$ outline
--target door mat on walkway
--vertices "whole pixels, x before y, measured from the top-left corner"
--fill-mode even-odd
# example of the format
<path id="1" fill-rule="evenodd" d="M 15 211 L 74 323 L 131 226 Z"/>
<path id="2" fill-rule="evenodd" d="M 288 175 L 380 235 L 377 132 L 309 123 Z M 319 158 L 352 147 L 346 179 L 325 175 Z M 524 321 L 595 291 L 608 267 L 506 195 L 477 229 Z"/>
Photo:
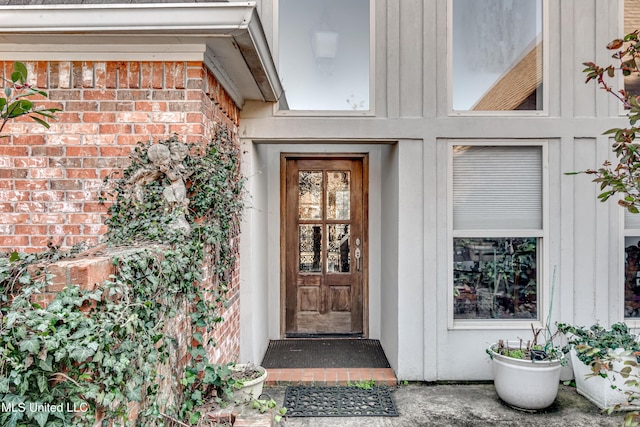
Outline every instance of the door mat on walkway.
<path id="1" fill-rule="evenodd" d="M 286 388 L 283 406 L 287 408 L 287 416 L 296 417 L 353 417 L 374 416 L 397 417 L 398 413 L 389 389 L 385 387 L 373 387 L 369 389 L 363 389 L 355 387 L 318 387 L 290 386 Z"/>
<path id="2" fill-rule="evenodd" d="M 378 340 L 362 339 L 289 339 L 285 340 L 272 340 L 269 344 L 261 365 L 267 369 L 286 368 L 298 369 L 317 368 L 390 368 L 389 363 Z"/>

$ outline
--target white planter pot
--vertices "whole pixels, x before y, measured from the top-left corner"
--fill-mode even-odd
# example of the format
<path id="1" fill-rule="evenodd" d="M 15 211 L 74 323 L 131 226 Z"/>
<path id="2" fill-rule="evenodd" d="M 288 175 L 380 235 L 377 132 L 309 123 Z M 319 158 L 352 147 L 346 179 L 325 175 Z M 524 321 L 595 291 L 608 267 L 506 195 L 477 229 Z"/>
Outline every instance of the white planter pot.
<path id="1" fill-rule="evenodd" d="M 261 366 L 254 366 L 251 367 L 259 371 L 263 374 L 255 379 L 244 382 L 242 387 L 234 391 L 234 399 L 239 400 L 257 400 L 262 393 L 264 383 L 267 378 L 267 372 L 265 368 Z M 244 369 L 249 365 L 243 364 L 236 364 L 231 370 L 240 371 Z"/>
<path id="2" fill-rule="evenodd" d="M 504 402 L 517 409 L 532 411 L 544 409 L 552 404 L 556 398 L 558 391 L 561 368 L 561 360 L 545 361 L 535 361 L 510 358 L 496 353 L 492 351 L 492 362 L 495 388 L 498 395 Z M 513 347 L 518 346 L 520 342 L 508 342 Z M 498 344 L 493 344 L 492 349 Z"/>
<path id="3" fill-rule="evenodd" d="M 597 376 L 587 378 L 587 376 L 593 373 L 590 366 L 588 366 L 578 359 L 577 354 L 573 348 L 570 352 L 577 392 L 595 404 L 601 409 L 609 408 L 619 404 L 621 405 L 619 410 L 636 410 L 640 409 L 640 405 L 636 404 L 632 405 L 628 405 L 628 397 L 625 391 L 638 391 L 637 388 L 624 386 L 624 382 L 628 380 L 623 378 L 618 374 L 611 372 L 607 372 L 608 376 L 604 378 Z M 614 362 L 612 367 L 615 371 L 619 371 L 626 366 L 621 362 Z M 630 379 L 640 374 L 640 370 L 636 367 L 632 367 Z M 636 360 L 634 356 L 629 356 L 622 359 Z M 622 352 L 622 349 L 618 349 L 617 352 Z M 616 387 L 614 390 L 611 385 Z"/>

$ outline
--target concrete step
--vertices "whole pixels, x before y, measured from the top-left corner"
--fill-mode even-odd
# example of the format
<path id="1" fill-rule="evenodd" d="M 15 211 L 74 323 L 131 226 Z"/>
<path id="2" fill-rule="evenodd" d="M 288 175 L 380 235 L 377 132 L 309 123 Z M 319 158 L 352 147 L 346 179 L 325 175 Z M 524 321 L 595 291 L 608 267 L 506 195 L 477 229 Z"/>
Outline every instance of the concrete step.
<path id="1" fill-rule="evenodd" d="M 273 368 L 267 370 L 268 374 L 265 386 L 291 385 L 342 386 L 351 384 L 362 381 L 374 380 L 376 385 L 396 386 L 397 382 L 397 378 L 391 368 L 317 368 L 295 369 L 281 369 Z"/>

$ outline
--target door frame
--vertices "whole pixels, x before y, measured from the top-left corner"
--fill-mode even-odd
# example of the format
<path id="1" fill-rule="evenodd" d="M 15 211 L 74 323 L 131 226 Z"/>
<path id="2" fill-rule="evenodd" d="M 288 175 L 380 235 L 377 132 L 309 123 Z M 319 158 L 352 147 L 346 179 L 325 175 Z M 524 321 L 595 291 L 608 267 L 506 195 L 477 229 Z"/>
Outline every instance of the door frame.
<path id="1" fill-rule="evenodd" d="M 368 193 L 369 187 L 369 153 L 288 153 L 282 152 L 280 156 L 280 335 L 282 339 L 286 338 L 286 255 L 287 229 L 286 225 L 287 211 L 288 207 L 286 201 L 286 182 L 287 172 L 286 168 L 287 160 L 302 160 L 306 159 L 327 160 L 362 160 L 362 205 L 362 248 L 364 254 L 362 264 L 362 296 L 363 338 L 368 338 L 369 334 L 369 236 L 369 217 L 368 213 L 369 203 Z"/>

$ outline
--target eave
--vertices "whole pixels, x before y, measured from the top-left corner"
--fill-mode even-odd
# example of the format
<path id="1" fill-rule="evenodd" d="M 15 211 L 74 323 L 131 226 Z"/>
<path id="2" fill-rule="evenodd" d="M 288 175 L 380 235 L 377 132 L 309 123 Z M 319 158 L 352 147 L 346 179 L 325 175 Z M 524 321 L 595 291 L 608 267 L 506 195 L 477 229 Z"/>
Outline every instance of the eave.
<path id="1" fill-rule="evenodd" d="M 254 2 L 215 3 L 172 3 L 5 6 L 0 7 L 0 57 L 6 60 L 49 60 L 53 61 L 76 60 L 148 60 L 152 61 L 169 60 L 204 61 L 240 108 L 246 100 L 277 102 L 282 95 L 282 88 Z"/>

